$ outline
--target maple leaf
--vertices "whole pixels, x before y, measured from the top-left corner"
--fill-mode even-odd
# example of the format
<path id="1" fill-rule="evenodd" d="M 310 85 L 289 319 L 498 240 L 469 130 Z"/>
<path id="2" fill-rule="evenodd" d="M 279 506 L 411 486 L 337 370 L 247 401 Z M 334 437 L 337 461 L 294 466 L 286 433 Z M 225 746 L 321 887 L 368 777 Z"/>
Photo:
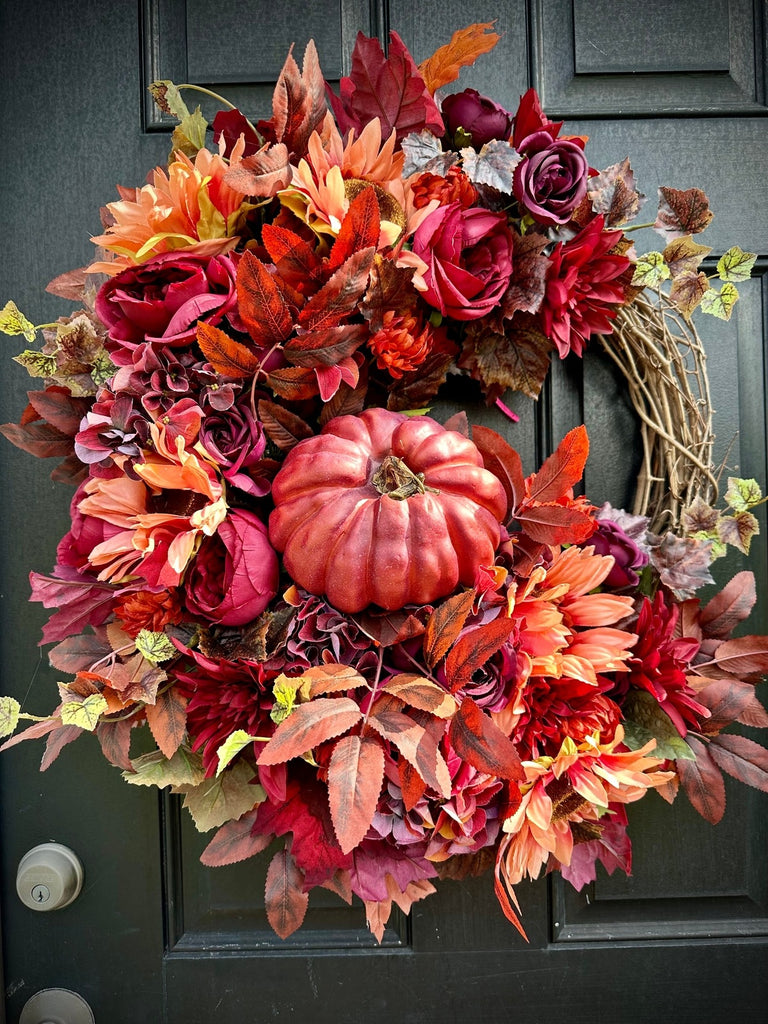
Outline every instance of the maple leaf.
<path id="1" fill-rule="evenodd" d="M 309 902 L 309 893 L 304 891 L 304 877 L 287 847 L 275 853 L 267 871 L 265 887 L 265 907 L 269 923 L 279 937 L 285 939 L 300 927 L 303 922 Z"/>
<path id="2" fill-rule="evenodd" d="M 254 835 L 253 830 L 258 811 L 257 806 L 237 819 L 228 821 L 221 826 L 201 854 L 200 861 L 207 867 L 223 866 L 239 862 L 263 852 L 269 845 L 273 837 L 271 833 Z"/>
<path id="3" fill-rule="evenodd" d="M 698 271 L 699 264 L 711 251 L 711 247 L 701 245 L 693 240 L 692 235 L 684 235 L 674 239 L 667 245 L 662 254 L 673 278 L 677 278 L 682 274 Z"/>
<path id="4" fill-rule="evenodd" d="M 443 152 L 441 140 L 429 131 L 424 130 L 407 136 L 402 141 L 402 149 L 405 155 L 405 161 L 402 173 L 404 179 L 416 173 L 430 172 L 441 176 L 445 176 L 450 167 L 455 165 L 459 158 L 457 152 Z"/>
<path id="5" fill-rule="evenodd" d="M 710 209 L 707 197 L 703 191 L 697 188 L 693 188 L 683 191 L 667 187 L 659 187 L 659 209 L 653 228 L 668 240 L 699 233 L 705 229 L 712 220 L 713 215 Z"/>
<path id="6" fill-rule="evenodd" d="M 362 841 L 372 822 L 383 783 L 385 759 L 383 746 L 379 740 L 371 736 L 348 735 L 339 740 L 334 746 L 328 768 L 328 792 L 331 817 L 336 835 L 343 853 L 348 853 Z"/>
<path id="7" fill-rule="evenodd" d="M 594 177 L 589 179 L 587 196 L 596 214 L 605 216 L 605 228 L 618 227 L 634 219 L 647 198 L 636 190 L 634 175 L 627 157 L 619 163 L 612 165 Z"/>
<path id="8" fill-rule="evenodd" d="M 389 55 L 385 57 L 380 41 L 359 31 L 352 54 L 351 74 L 340 81 L 340 98 L 336 97 L 327 86 L 327 92 L 339 127 L 344 135 L 352 127 L 359 134 L 364 125 L 375 118 L 380 119 L 382 138 L 387 138 L 395 129 L 398 141 L 408 134 L 426 129 L 441 137 L 445 131 L 440 113 L 403 41 L 396 32 L 390 31 Z"/>
<path id="9" fill-rule="evenodd" d="M 480 322 L 471 322 L 466 331 L 458 366 L 468 371 L 472 377 L 480 382 L 490 403 L 509 389 L 522 392 L 532 398 L 537 398 L 548 372 L 553 344 L 543 333 L 534 317 L 520 312 L 504 324 L 504 333 L 500 333 Z"/>
<path id="10" fill-rule="evenodd" d="M 419 71 L 429 92 L 434 94 L 436 90 L 456 80 L 462 67 L 471 66 L 479 56 L 493 49 L 501 37 L 498 33 L 492 31 L 495 22 L 488 23 L 476 23 L 455 31 L 449 42 L 436 50 L 434 54 L 419 65 Z"/>
<path id="11" fill-rule="evenodd" d="M 752 538 L 759 534 L 759 523 L 755 516 L 746 510 L 731 516 L 723 516 L 718 520 L 717 531 L 720 541 L 725 544 L 730 544 L 745 554 L 749 554 L 750 547 Z"/>
<path id="12" fill-rule="evenodd" d="M 289 186 L 292 176 L 292 172 L 288 147 L 282 143 L 265 145 L 256 152 L 243 157 L 240 162 L 228 168 L 224 175 L 223 181 L 228 186 L 248 196 L 259 198 L 270 198 Z"/>
<path id="13" fill-rule="evenodd" d="M 543 254 L 548 242 L 547 238 L 532 231 L 521 237 L 512 230 L 514 256 L 512 274 L 507 288 L 501 300 L 501 311 L 504 318 L 510 318 L 517 311 L 532 313 L 537 312 L 544 298 L 546 287 L 546 275 L 550 260 Z"/>
<path id="14" fill-rule="evenodd" d="M 511 195 L 513 190 L 514 172 L 523 157 L 505 141 L 495 139 L 483 145 L 479 152 L 470 147 L 461 149 L 463 171 L 474 184 L 487 186 L 507 195 Z"/>
<path id="15" fill-rule="evenodd" d="M 648 535 L 650 561 L 659 574 L 661 580 L 674 594 L 681 601 L 691 596 L 700 587 L 713 582 L 709 569 L 711 562 L 711 544 L 688 538 L 680 538 L 671 533 L 667 533 L 661 538 Z"/>
<path id="16" fill-rule="evenodd" d="M 686 271 L 678 274 L 673 281 L 670 289 L 669 296 L 686 319 L 690 319 L 693 312 L 701 302 L 704 295 L 710 288 L 709 280 L 704 272 Z"/>

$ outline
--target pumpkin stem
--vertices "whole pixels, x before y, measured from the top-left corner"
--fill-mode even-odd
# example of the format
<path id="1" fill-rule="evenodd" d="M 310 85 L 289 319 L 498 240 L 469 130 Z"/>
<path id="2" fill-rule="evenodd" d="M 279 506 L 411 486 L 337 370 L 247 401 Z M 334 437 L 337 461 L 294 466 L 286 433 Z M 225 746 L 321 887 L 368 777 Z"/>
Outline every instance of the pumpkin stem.
<path id="1" fill-rule="evenodd" d="M 429 492 L 438 494 L 438 490 L 425 484 L 423 473 L 416 474 L 400 459 L 391 455 L 387 455 L 372 478 L 372 483 L 380 494 L 386 494 L 391 498 L 398 500 L 404 500 L 416 494 Z"/>

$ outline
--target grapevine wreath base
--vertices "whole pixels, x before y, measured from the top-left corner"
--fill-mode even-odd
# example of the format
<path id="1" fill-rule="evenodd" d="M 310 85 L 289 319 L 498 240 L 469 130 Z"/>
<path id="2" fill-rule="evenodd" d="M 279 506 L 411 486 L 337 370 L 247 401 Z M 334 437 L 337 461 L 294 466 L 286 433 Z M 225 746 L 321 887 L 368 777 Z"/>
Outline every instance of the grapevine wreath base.
<path id="1" fill-rule="evenodd" d="M 589 166 L 587 139 L 565 135 L 529 89 L 513 113 L 471 89 L 449 91 L 463 67 L 494 47 L 492 25 L 472 25 L 418 67 L 395 31 L 387 48 L 360 34 L 338 96 L 326 87 L 313 42 L 299 65 L 290 53 L 275 88 L 272 116 L 255 124 L 223 99 L 209 134 L 201 109 L 189 110 L 173 82 L 152 85 L 158 105 L 178 119 L 168 164 L 106 206 L 96 262 L 53 281 L 51 290 L 82 305 L 73 315 L 36 328 L 10 301 L 0 315 L 2 330 L 44 342 L 16 357 L 43 385 L 5 436 L 29 453 L 64 458 L 52 476 L 77 486 L 52 575 L 31 574 L 32 598 L 53 611 L 41 638 L 59 674 L 59 704 L 49 716 L 35 717 L 10 696 L 0 699 L 0 725 L 6 746 L 45 737 L 44 768 L 86 731 L 131 785 L 170 787 L 210 839 L 201 859 L 211 867 L 243 860 L 278 842 L 266 876 L 266 915 L 282 938 L 299 927 L 316 886 L 364 901 L 369 926 L 380 940 L 393 903 L 406 912 L 442 878 L 460 879 L 493 868 L 500 907 L 522 933 L 513 886 L 555 869 L 579 889 L 604 869 L 632 869 L 626 806 L 654 790 L 672 802 L 681 787 L 704 818 L 718 822 L 726 805 L 721 771 L 766 790 L 768 754 L 730 726 L 768 724 L 754 689 L 768 669 L 767 638 L 732 635 L 756 601 L 753 576 L 741 570 L 718 592 L 696 596 L 729 544 L 747 555 L 762 495 L 756 481 L 730 477 L 719 500 L 705 357 L 691 318 L 700 313 L 727 319 L 756 257 L 733 246 L 705 273 L 709 248 L 694 240 L 712 218 L 703 191 L 661 188 L 655 227 L 665 248 L 638 255 L 631 238 L 643 200 L 627 159 L 598 173 Z M 526 467 L 508 440 L 459 413 L 442 424 L 430 415 L 449 379 L 514 420 L 503 399 L 509 389 L 537 398 L 552 358 L 578 359 L 588 345 L 600 345 L 624 372 L 645 445 L 637 503 L 631 514 L 577 495 L 589 448 L 584 427 L 570 431 L 540 468 Z M 156 748 L 138 757 L 131 751 L 134 729 L 148 730 Z"/>

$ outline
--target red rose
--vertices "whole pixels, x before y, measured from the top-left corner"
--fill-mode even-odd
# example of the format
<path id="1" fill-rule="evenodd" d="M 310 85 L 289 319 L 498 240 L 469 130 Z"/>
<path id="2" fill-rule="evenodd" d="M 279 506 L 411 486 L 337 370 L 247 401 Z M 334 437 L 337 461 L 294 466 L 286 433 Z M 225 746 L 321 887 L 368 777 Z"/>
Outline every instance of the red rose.
<path id="1" fill-rule="evenodd" d="M 471 144 L 476 150 L 492 140 L 507 140 L 510 136 L 514 117 L 501 106 L 473 89 L 466 89 L 462 92 L 449 95 L 442 100 L 441 108 L 448 136 L 452 140 L 460 129 L 471 137 Z"/>
<path id="2" fill-rule="evenodd" d="M 523 158 L 514 170 L 513 191 L 520 206 L 540 224 L 550 226 L 568 223 L 573 211 L 586 195 L 588 171 L 588 164 L 582 148 L 576 141 L 565 139 L 553 139 L 548 131 L 540 130 L 524 139 L 520 147 Z"/>
<path id="3" fill-rule="evenodd" d="M 205 416 L 201 424 L 200 440 L 206 450 L 213 458 L 227 483 L 257 497 L 265 495 L 267 490 L 258 468 L 266 447 L 266 439 L 261 423 L 253 417 L 248 400 L 241 400 L 222 412 L 212 411 Z M 252 469 L 257 474 L 257 480 L 251 476 Z"/>
<path id="4" fill-rule="evenodd" d="M 236 275 L 238 256 L 234 254 L 222 254 L 211 257 L 173 251 L 127 269 L 107 281 L 98 292 L 95 305 L 96 312 L 108 329 L 107 349 L 116 365 L 131 365 L 133 351 L 147 341 L 166 347 L 188 346 L 194 340 L 196 323 L 199 319 L 215 324 L 226 315 L 237 316 Z"/>
<path id="5" fill-rule="evenodd" d="M 278 566 L 276 553 L 269 543 L 265 526 L 252 512 L 234 509 L 213 536 L 204 538 L 185 580 L 185 602 L 190 613 L 212 622 L 230 626 L 241 626 L 253 621 L 267 606 L 277 592 Z"/>
<path id="6" fill-rule="evenodd" d="M 423 277 L 427 287 L 422 297 L 443 314 L 457 320 L 479 319 L 497 306 L 508 285 L 512 270 L 512 237 L 507 226 L 506 217 L 481 208 L 463 209 L 458 202 L 434 210 L 424 220 L 413 236 L 413 251 L 428 265 Z"/>

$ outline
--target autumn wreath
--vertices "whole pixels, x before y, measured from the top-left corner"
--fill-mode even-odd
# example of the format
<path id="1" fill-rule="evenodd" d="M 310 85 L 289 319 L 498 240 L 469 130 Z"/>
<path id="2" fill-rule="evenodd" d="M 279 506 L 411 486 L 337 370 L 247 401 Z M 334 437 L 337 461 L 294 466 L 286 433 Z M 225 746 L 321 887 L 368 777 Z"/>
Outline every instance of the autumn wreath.
<path id="1" fill-rule="evenodd" d="M 47 736 L 44 766 L 86 730 L 131 784 L 172 788 L 202 831 L 216 830 L 202 857 L 211 867 L 243 860 L 278 842 L 267 873 L 266 915 L 283 938 L 300 925 L 313 887 L 363 899 L 370 927 L 380 939 L 393 902 L 404 910 L 433 891 L 434 877 L 461 878 L 493 866 L 501 908 L 520 930 L 513 885 L 553 869 L 580 888 L 604 867 L 630 869 L 626 806 L 654 788 L 671 801 L 681 785 L 702 815 L 715 822 L 723 813 L 721 769 L 765 790 L 767 754 L 758 744 L 725 729 L 734 722 L 768 726 L 753 687 L 768 669 L 765 638 L 730 636 L 755 603 L 752 575 L 742 571 L 703 604 L 695 595 L 728 542 L 747 553 L 761 493 L 756 481 L 732 478 L 719 502 L 704 354 L 690 318 L 696 309 L 726 319 L 755 257 L 732 247 L 709 276 L 699 265 L 710 250 L 693 239 L 711 219 L 704 193 L 661 188 L 657 220 L 664 250 L 637 255 L 629 238 L 642 201 L 627 160 L 598 173 L 590 169 L 585 138 L 563 135 L 530 89 L 513 114 L 470 88 L 446 95 L 449 84 L 497 39 L 490 25 L 472 25 L 418 67 L 394 31 L 386 56 L 378 40 L 359 35 L 338 97 L 326 86 L 312 42 L 300 68 L 289 54 L 274 92 L 272 117 L 254 124 L 233 107 L 216 115 L 210 136 L 199 108 L 190 112 L 172 82 L 154 83 L 156 103 L 178 119 L 169 163 L 105 208 L 97 262 L 54 281 L 52 290 L 84 304 L 74 315 L 36 329 L 9 301 L 0 318 L 1 329 L 44 341 L 16 358 L 45 384 L 5 436 L 34 455 L 66 457 L 53 476 L 77 485 L 53 575 L 32 574 L 32 599 L 53 610 L 43 635 L 53 667 L 75 678 L 59 684 L 59 707 L 4 743 Z M 646 444 L 637 508 L 628 513 L 575 496 L 589 452 L 585 428 L 572 429 L 535 473 L 501 435 L 458 414 L 441 424 L 428 412 L 450 376 L 514 419 L 502 400 L 510 388 L 537 396 L 552 357 L 581 356 L 586 346 L 602 345 L 625 373 Z M 0 726 L 7 737 L 30 715 L 10 696 L 0 701 Z M 132 730 L 147 725 L 157 749 L 132 757 Z"/>

